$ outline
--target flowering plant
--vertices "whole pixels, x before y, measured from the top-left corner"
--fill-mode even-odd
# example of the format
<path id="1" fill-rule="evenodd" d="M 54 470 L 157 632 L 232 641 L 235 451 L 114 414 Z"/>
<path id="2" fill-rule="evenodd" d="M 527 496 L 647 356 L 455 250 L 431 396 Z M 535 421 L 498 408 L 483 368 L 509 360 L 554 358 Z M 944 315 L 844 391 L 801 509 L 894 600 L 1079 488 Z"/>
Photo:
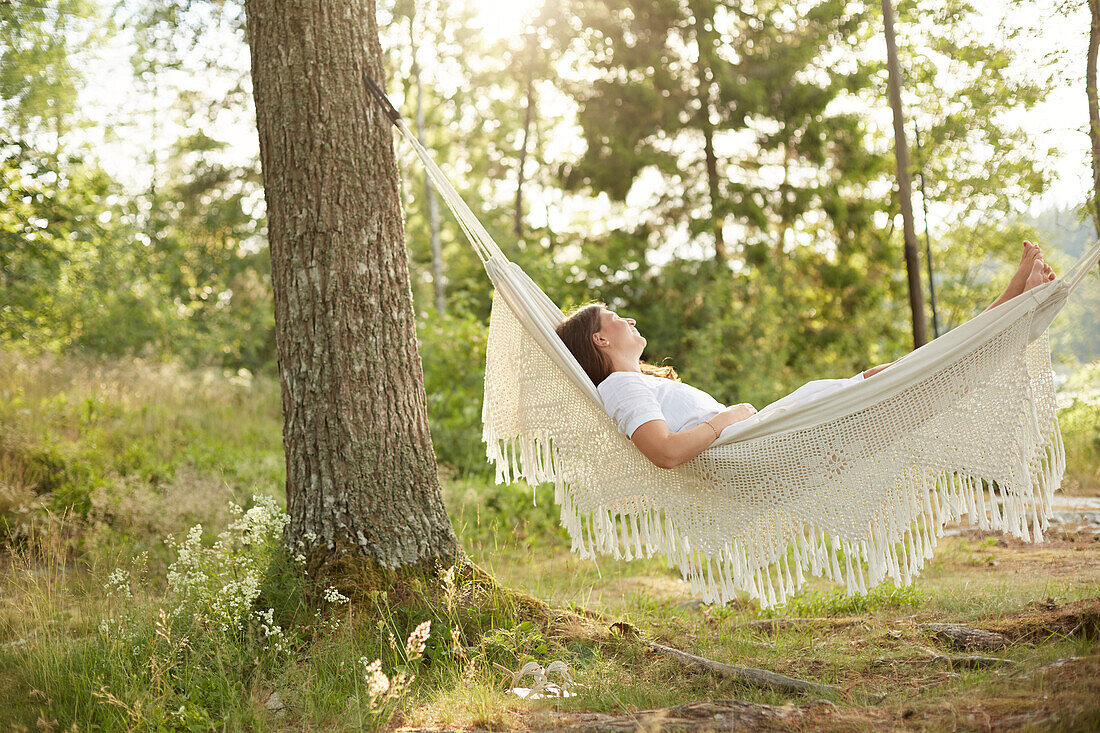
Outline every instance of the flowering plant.
<path id="1" fill-rule="evenodd" d="M 172 614 L 173 618 L 190 617 L 221 632 L 241 632 L 252 611 L 266 570 L 279 546 L 284 528 L 289 522 L 289 516 L 279 508 L 275 500 L 269 496 L 255 495 L 252 508 L 246 510 L 235 504 L 230 503 L 230 513 L 236 517 L 209 547 L 202 543 L 202 525 L 193 526 L 181 543 L 170 536 L 166 541 L 176 552 L 176 560 L 167 568 L 168 593 L 174 599 Z M 265 636 L 269 637 L 277 633 L 268 613 L 265 617 Z"/>

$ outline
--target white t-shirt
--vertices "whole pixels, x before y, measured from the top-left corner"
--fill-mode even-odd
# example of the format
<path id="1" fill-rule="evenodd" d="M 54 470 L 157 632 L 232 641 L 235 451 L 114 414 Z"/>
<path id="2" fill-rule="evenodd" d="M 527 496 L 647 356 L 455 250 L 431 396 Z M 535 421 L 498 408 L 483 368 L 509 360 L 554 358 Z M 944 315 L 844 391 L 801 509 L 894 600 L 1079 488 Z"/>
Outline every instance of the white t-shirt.
<path id="1" fill-rule="evenodd" d="M 623 434 L 630 437 L 637 428 L 651 420 L 665 420 L 671 433 L 677 432 L 698 425 L 727 408 L 704 391 L 678 381 L 630 371 L 614 371 L 596 387 L 606 410 L 615 421 Z"/>
<path id="2" fill-rule="evenodd" d="M 609 415 L 614 419 L 622 433 L 630 437 L 637 428 L 652 420 L 666 420 L 669 431 L 673 433 L 696 426 L 727 408 L 704 391 L 681 382 L 636 372 L 614 371 L 598 385 L 597 390 Z M 759 414 L 798 408 L 857 382 L 863 381 L 862 372 L 849 378 L 814 380 L 803 385 L 792 393 L 763 408 Z"/>

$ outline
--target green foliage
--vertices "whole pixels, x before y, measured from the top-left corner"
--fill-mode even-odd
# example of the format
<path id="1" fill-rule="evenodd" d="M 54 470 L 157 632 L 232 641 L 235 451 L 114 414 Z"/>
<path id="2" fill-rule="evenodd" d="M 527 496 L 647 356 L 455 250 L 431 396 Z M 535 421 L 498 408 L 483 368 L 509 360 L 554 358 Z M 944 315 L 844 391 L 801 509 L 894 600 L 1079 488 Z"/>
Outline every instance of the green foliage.
<path id="1" fill-rule="evenodd" d="M 1076 400 L 1058 413 L 1066 452 L 1065 487 L 1076 494 L 1094 495 L 1100 487 L 1100 403 L 1094 401 Z M 1097 382 L 1093 381 L 1092 386 L 1094 390 Z M 1094 364 L 1093 373 L 1097 370 Z"/>
<path id="2" fill-rule="evenodd" d="M 77 93 L 82 83 L 83 71 L 72 55 L 96 43 L 97 4 L 88 0 L 63 0 L 56 2 L 17 1 L 0 3 L 0 108 L 9 125 L 9 135 L 34 137 L 52 136 L 56 153 L 61 147 L 61 139 L 70 126 L 76 109 Z"/>
<path id="3" fill-rule="evenodd" d="M 522 482 L 510 484 L 495 484 L 487 477 L 476 476 L 451 480 L 445 483 L 445 498 L 449 515 L 462 545 L 472 552 L 487 550 L 499 551 L 505 546 L 521 552 L 540 552 L 551 546 L 561 546 L 567 543 L 567 536 L 560 524 L 558 506 L 553 502 L 552 486 L 533 488 Z"/>
<path id="4" fill-rule="evenodd" d="M 933 248 L 933 258 L 936 274 L 936 299 L 942 333 L 954 328 L 972 317 L 997 297 L 1017 267 L 1022 253 L 1021 243 L 1026 240 L 1039 242 L 1034 229 L 1024 223 L 984 221 L 974 226 L 962 224 L 939 237 Z M 1055 249 L 1044 246 L 1045 251 Z"/>
<path id="5" fill-rule="evenodd" d="M 549 650 L 549 645 L 541 632 L 529 621 L 525 621 L 512 628 L 493 629 L 482 636 L 479 652 L 487 662 L 499 664 L 509 669 L 516 670 L 529 661 L 541 662 L 546 660 Z"/>
<path id="6" fill-rule="evenodd" d="M 443 472 L 463 475 L 488 472 L 485 450 L 480 434 L 486 339 L 486 326 L 475 317 L 458 312 L 442 314 L 429 310 L 422 312 L 417 325 L 418 345 L 423 368 L 430 426 L 436 456 Z"/>
<path id="7" fill-rule="evenodd" d="M 899 54 L 905 73 L 905 104 L 924 146 L 911 152 L 914 166 L 920 166 L 930 209 L 951 224 L 988 225 L 995 215 L 1022 214 L 1028 201 L 1045 187 L 1047 175 L 1042 162 L 1050 153 L 1039 149 L 1023 130 L 1005 121 L 1006 113 L 1030 109 L 1047 93 L 1047 86 L 1019 75 L 1018 56 L 1030 53 L 1026 45 L 985 32 L 980 12 L 967 0 L 912 0 L 898 4 Z"/>
<path id="8" fill-rule="evenodd" d="M 135 345 L 131 335 L 147 331 L 150 322 L 143 308 L 134 308 L 126 278 L 133 263 L 126 249 L 114 250 L 113 240 L 125 240 L 130 232 L 120 221 L 121 210 L 104 204 L 118 190 L 102 170 L 77 158 L 54 159 L 18 141 L 0 141 L 0 172 L 4 184 L 0 189 L 0 286 L 6 294 L 0 308 L 0 341 L 36 349 L 64 347 L 83 338 L 120 351 Z M 109 329 L 113 336 L 104 339 Z"/>
<path id="9" fill-rule="evenodd" d="M 277 385 L 265 377 L 247 381 L 213 372 L 188 372 L 147 362 L 23 356 L 0 349 L 0 486 L 8 496 L 0 505 L 4 534 L 20 538 L 45 507 L 60 513 L 73 511 L 93 527 L 111 528 L 105 544 L 164 557 L 164 548 L 149 536 L 182 531 L 195 522 L 213 519 L 202 506 L 223 505 L 226 499 L 244 500 L 256 486 L 282 486 L 284 479 Z M 181 496 L 192 496 L 194 502 L 180 502 Z M 93 532 L 88 541 L 99 542 Z"/>
<path id="10" fill-rule="evenodd" d="M 919 607 L 929 600 L 929 593 L 913 585 L 897 587 L 887 580 L 864 593 L 847 594 L 844 590 L 816 591 L 805 591 L 798 594 L 788 601 L 782 613 L 789 616 L 831 616 L 862 615 L 874 613 L 884 610 L 894 610 Z"/>

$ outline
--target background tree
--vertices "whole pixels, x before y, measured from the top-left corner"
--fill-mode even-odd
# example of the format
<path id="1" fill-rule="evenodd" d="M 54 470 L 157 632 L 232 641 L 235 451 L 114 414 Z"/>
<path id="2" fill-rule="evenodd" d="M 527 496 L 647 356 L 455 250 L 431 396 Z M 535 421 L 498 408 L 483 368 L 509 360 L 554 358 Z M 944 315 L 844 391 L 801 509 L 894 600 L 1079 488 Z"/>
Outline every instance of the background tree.
<path id="1" fill-rule="evenodd" d="M 878 343 L 889 353 L 895 340 L 893 278 L 879 276 L 895 269 L 884 233 L 871 220 L 886 202 L 873 188 L 888 172 L 872 131 L 854 110 L 863 107 L 856 93 L 873 83 L 878 66 L 852 63 L 870 32 L 864 9 L 833 2 L 813 3 L 796 13 L 785 3 L 668 2 L 581 6 L 587 35 L 582 43 L 599 74 L 593 82 L 575 84 L 587 149 L 567 171 L 566 182 L 606 193 L 614 199 L 644 201 L 645 213 L 629 219 L 640 223 L 586 244 L 577 291 L 593 291 L 638 315 L 653 336 L 651 359 L 666 354 L 691 366 L 690 378 L 730 400 L 768 401 L 799 382 L 829 370 L 855 370 L 854 347 L 867 351 L 865 343 Z M 715 269 L 699 263 L 701 256 L 719 252 L 718 224 L 729 247 Z"/>
<path id="2" fill-rule="evenodd" d="M 1093 189 L 1093 219 L 1098 237 L 1100 237 L 1100 97 L 1098 97 L 1097 76 L 1098 55 L 1100 57 L 1100 0 L 1087 0 L 1091 17 L 1086 69 L 1086 92 L 1089 114 L 1089 132 L 1092 155 Z"/>
<path id="3" fill-rule="evenodd" d="M 288 3 L 249 0 L 246 5 L 256 108 L 268 214 L 284 424 L 290 543 L 302 542 L 317 563 L 349 552 L 388 568 L 451 560 L 457 553 L 456 541 L 443 506 L 429 434 L 406 260 L 396 167 L 389 122 L 367 98 L 361 79 L 363 71 L 383 79 L 374 3 L 346 6 L 339 15 L 321 0 Z"/>
<path id="4" fill-rule="evenodd" d="M 890 106 L 892 110 L 896 161 L 896 175 L 899 203 L 903 220 L 903 235 L 910 307 L 912 321 L 914 348 L 922 347 L 928 340 L 919 258 L 919 247 L 916 238 L 912 199 L 909 152 L 905 129 L 905 118 L 901 98 L 901 74 L 897 56 L 897 48 L 895 32 L 895 16 L 891 0 L 881 0 L 887 51 L 888 82 Z"/>

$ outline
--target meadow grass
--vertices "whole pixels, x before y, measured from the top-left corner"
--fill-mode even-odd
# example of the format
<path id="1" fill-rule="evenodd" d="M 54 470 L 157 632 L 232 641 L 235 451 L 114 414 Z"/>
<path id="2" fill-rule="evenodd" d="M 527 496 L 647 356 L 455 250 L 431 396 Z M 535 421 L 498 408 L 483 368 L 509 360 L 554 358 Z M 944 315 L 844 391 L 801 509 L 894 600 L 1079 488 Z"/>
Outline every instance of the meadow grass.
<path id="1" fill-rule="evenodd" d="M 811 727 L 843 729 L 890 726 L 941 729 L 975 714 L 1016 727 L 1087 729 L 1100 721 L 1100 668 L 1095 615 L 1100 613 L 1100 543 L 1094 534 L 1056 530 L 1042 546 L 970 531 L 945 539 L 912 587 L 879 586 L 859 596 L 815 578 L 782 609 L 763 612 L 749 602 L 705 606 L 693 601 L 686 583 L 661 559 L 583 561 L 571 553 L 550 491 L 471 477 L 445 480 L 444 499 L 468 560 L 430 585 L 404 587 L 400 605 L 386 593 L 317 586 L 278 541 L 283 478 L 277 385 L 268 380 L 189 371 L 139 361 L 107 362 L 18 357 L 0 352 L 0 511 L 4 533 L 0 601 L 0 727 L 106 729 L 356 730 L 399 725 L 497 729 L 549 727 L 569 713 L 622 715 L 704 699 L 735 699 L 767 705 L 809 705 L 810 698 L 741 686 L 651 654 L 642 643 L 610 630 L 615 620 L 635 627 L 646 638 L 727 663 L 764 668 L 846 689 Z M 919 626 L 927 621 L 1010 627 L 1017 621 L 1051 628 L 996 653 L 1014 662 L 1010 667 L 969 670 L 932 661 L 920 648 L 955 654 Z M 507 693 L 508 670 L 557 660 L 568 664 L 577 697 L 528 701 Z M 1069 463 L 1088 479 L 1099 414 L 1077 404 L 1062 414 Z M 430 630 L 419 654 L 407 651 L 408 636 L 429 621 Z M 807 616 L 814 620 L 771 629 L 751 621 Z M 1080 629 L 1053 618 L 1080 605 Z M 1044 673 L 1041 666 L 1073 656 L 1079 660 Z M 863 696 L 884 695 L 882 703 L 868 707 Z M 478 567 L 496 582 L 479 582 Z"/>

